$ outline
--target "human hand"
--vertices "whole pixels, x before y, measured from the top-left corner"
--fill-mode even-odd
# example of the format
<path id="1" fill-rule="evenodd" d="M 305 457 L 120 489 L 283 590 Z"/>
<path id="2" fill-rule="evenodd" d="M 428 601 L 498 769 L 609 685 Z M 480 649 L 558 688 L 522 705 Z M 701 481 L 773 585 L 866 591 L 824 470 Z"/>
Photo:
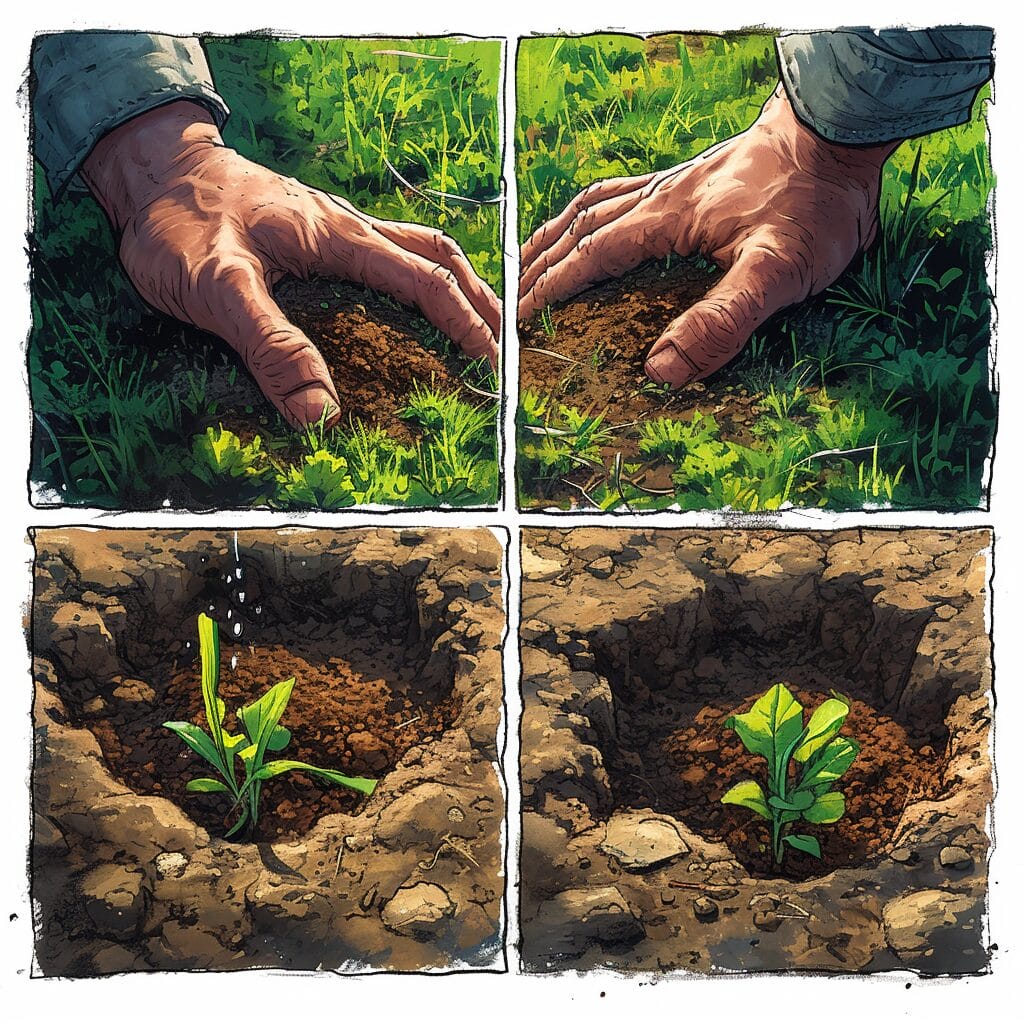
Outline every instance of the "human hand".
<path id="1" fill-rule="evenodd" d="M 648 259 L 674 253 L 684 256 L 702 253 L 727 271 L 704 298 L 671 322 L 649 351 L 644 368 L 651 379 L 675 387 L 708 376 L 740 352 L 754 330 L 777 310 L 817 293 L 836 280 L 857 253 L 871 243 L 877 231 L 882 166 L 899 142 L 862 148 L 829 143 L 798 120 L 780 84 L 750 129 L 713 147 L 691 161 L 665 171 L 597 182 L 578 195 L 561 214 L 539 228 L 522 247 L 518 316 L 520 320 L 599 281 L 619 276 Z"/>
<path id="2" fill-rule="evenodd" d="M 106 211 L 120 239 L 120 259 L 141 297 L 157 309 L 224 338 L 241 356 L 264 394 L 295 427 L 317 422 L 326 409 L 328 424 L 340 416 L 340 403 L 324 359 L 309 339 L 286 319 L 272 297 L 271 288 L 282 276 L 319 273 L 364 284 L 414 306 L 472 358 L 485 357 L 496 366 L 501 309 L 493 291 L 478 277 L 456 243 L 441 232 L 418 225 L 380 220 L 360 213 L 347 202 L 252 163 L 224 145 L 211 115 L 200 105 L 182 99 L 151 110 L 121 125 L 99 141 L 81 168 L 83 178 Z"/>

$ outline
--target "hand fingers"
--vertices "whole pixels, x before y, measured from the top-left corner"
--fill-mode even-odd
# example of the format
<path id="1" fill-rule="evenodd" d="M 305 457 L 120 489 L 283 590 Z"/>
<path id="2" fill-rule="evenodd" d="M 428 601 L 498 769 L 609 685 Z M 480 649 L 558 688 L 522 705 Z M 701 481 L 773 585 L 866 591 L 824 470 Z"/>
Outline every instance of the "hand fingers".
<path id="1" fill-rule="evenodd" d="M 518 308 L 518 317 L 521 321 L 549 304 L 572 296 L 598 281 L 620 276 L 648 258 L 666 255 L 672 248 L 671 234 L 677 219 L 648 203 L 641 202 L 626 213 L 573 242 L 560 260 L 542 273 L 522 296 Z"/>
<path id="2" fill-rule="evenodd" d="M 373 225 L 354 225 L 346 218 L 319 246 L 319 264 L 311 269 L 361 283 L 391 296 L 403 303 L 417 306 L 427 319 L 453 341 L 471 358 L 486 357 L 492 366 L 497 366 L 498 346 L 494 332 L 463 291 L 454 271 L 393 242 Z"/>
<path id="3" fill-rule="evenodd" d="M 601 202 L 641 190 L 655 177 L 655 173 L 633 177 L 623 177 L 603 180 L 593 183 L 576 196 L 560 214 L 540 226 L 523 245 L 521 251 L 521 272 L 525 272 L 539 256 L 560 239 L 581 212 Z"/>
<path id="4" fill-rule="evenodd" d="M 318 422 L 326 409 L 328 426 L 340 417 L 340 404 L 328 369 L 320 353 L 307 337 L 287 320 L 270 295 L 262 270 L 244 257 L 211 256 L 193 272 L 193 282 L 183 306 L 188 318 L 198 326 L 222 337 L 239 353 L 263 393 L 292 425 L 300 428 Z"/>
<path id="5" fill-rule="evenodd" d="M 584 209 L 573 220 L 560 238 L 536 258 L 521 272 L 519 292 L 520 297 L 526 295 L 542 275 L 567 256 L 576 245 L 589 235 L 633 210 L 649 192 L 645 189 L 639 189 L 618 197 L 610 198 Z"/>
<path id="6" fill-rule="evenodd" d="M 807 296 L 809 287 L 795 262 L 770 249 L 755 247 L 743 252 L 720 282 L 701 300 L 674 321 L 652 347 L 645 363 L 645 371 L 654 381 L 676 387 L 709 375 L 738 354 L 754 330 L 776 311 Z"/>
<path id="7" fill-rule="evenodd" d="M 477 274 L 457 243 L 441 231 L 417 224 L 387 221 L 376 221 L 373 228 L 391 241 L 425 259 L 448 269 L 454 274 L 461 289 L 475 310 L 487 324 L 496 339 L 501 335 L 501 305 L 495 293 Z"/>

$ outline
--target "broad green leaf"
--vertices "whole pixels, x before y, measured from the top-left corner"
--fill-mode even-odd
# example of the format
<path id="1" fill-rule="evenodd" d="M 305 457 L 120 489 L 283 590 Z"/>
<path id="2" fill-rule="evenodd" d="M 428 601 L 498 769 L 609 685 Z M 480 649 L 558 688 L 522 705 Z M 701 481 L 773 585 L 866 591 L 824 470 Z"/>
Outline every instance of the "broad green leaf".
<path id="1" fill-rule="evenodd" d="M 247 765 L 251 764 L 256 754 L 258 749 L 256 745 L 250 743 L 237 752 L 240 759 Z"/>
<path id="2" fill-rule="evenodd" d="M 838 792 L 831 792 L 819 796 L 808 809 L 804 811 L 803 818 L 811 823 L 824 824 L 833 823 L 839 820 L 845 812 L 845 798 L 843 794 Z"/>
<path id="3" fill-rule="evenodd" d="M 821 859 L 821 852 L 818 840 L 814 837 L 803 834 L 789 835 L 784 837 L 783 841 L 791 847 L 797 850 L 808 854 L 816 858 Z"/>
<path id="4" fill-rule="evenodd" d="M 755 781 L 749 780 L 735 784 L 721 799 L 721 803 L 742 806 L 767 819 L 771 817 L 762 787 Z"/>
<path id="5" fill-rule="evenodd" d="M 771 796 L 768 801 L 769 805 L 773 808 L 786 811 L 803 811 L 810 807 L 814 802 L 814 795 L 810 792 L 806 792 L 798 790 L 790 795 L 787 799 L 776 796 Z"/>
<path id="6" fill-rule="evenodd" d="M 206 793 L 230 793 L 231 791 L 225 784 L 215 779 L 209 778 L 198 778 L 188 782 L 185 788 L 187 792 Z"/>
<path id="7" fill-rule="evenodd" d="M 273 731 L 267 744 L 267 750 L 271 752 L 279 752 L 287 746 L 291 738 L 291 732 L 286 728 L 278 725 Z"/>
<path id="8" fill-rule="evenodd" d="M 750 712 L 732 716 L 725 721 L 725 726 L 735 731 L 748 751 L 766 758 L 769 762 L 771 776 L 775 775 L 778 764 L 785 754 L 798 740 L 803 730 L 802 714 L 803 708 L 782 683 L 775 685 L 756 701 Z"/>
<path id="9" fill-rule="evenodd" d="M 849 704 L 839 698 L 829 698 L 814 711 L 807 725 L 804 738 L 793 753 L 793 758 L 803 764 L 839 732 L 849 712 Z"/>
<path id="10" fill-rule="evenodd" d="M 176 734 L 192 749 L 218 770 L 223 771 L 220 753 L 209 736 L 201 729 L 192 723 L 168 721 L 162 725 Z"/>
<path id="11" fill-rule="evenodd" d="M 840 736 L 832 740 L 807 762 L 804 775 L 800 783 L 800 789 L 811 789 L 823 783 L 832 783 L 839 779 L 851 765 L 859 752 L 859 745 L 849 737 Z"/>
<path id="12" fill-rule="evenodd" d="M 257 749 L 254 756 L 256 765 L 261 765 L 271 737 L 289 701 L 295 681 L 293 677 L 276 684 L 256 701 L 242 708 L 239 714 L 246 732 L 251 742 Z"/>
<path id="13" fill-rule="evenodd" d="M 351 788 L 368 795 L 372 793 L 377 785 L 376 781 L 358 777 L 349 777 L 335 771 L 316 767 L 303 762 L 291 760 L 276 760 L 263 765 L 254 775 L 252 781 L 264 781 L 289 771 L 298 770 L 304 771 L 331 782 Z"/>

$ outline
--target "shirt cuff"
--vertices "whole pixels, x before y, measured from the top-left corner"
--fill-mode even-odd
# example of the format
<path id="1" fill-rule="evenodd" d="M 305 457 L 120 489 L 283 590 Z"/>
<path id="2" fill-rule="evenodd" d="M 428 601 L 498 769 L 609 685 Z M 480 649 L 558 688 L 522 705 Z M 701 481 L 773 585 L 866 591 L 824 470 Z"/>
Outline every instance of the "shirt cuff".
<path id="1" fill-rule="evenodd" d="M 216 91 L 207 61 L 197 39 L 138 33 L 96 32 L 70 32 L 36 37 L 32 52 L 32 130 L 34 154 L 43 167 L 52 193 L 55 197 L 67 186 L 84 187 L 76 172 L 100 138 L 121 124 L 156 107 L 181 99 L 197 101 L 209 110 L 220 128 L 229 115 L 229 108 Z"/>
<path id="2" fill-rule="evenodd" d="M 962 29 L 884 30 L 857 29 L 781 35 L 776 41 L 782 80 L 797 117 L 818 134 L 835 143 L 868 145 L 896 141 L 967 122 L 979 89 L 993 74 L 991 29 L 966 28 Z"/>

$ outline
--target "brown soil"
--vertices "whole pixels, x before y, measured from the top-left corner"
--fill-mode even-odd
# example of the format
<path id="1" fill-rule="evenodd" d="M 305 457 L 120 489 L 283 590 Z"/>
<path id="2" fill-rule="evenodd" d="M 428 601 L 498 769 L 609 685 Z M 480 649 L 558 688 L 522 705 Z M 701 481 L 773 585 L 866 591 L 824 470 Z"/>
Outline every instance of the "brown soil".
<path id="1" fill-rule="evenodd" d="M 605 424 L 616 427 L 662 416 L 689 419 L 695 410 L 714 417 L 724 439 L 750 444 L 757 402 L 727 371 L 716 373 L 710 381 L 693 383 L 673 392 L 660 391 L 642 370 L 646 354 L 670 322 L 701 298 L 721 274 L 709 274 L 691 260 L 673 260 L 668 270 L 661 260 L 648 262 L 624 277 L 597 285 L 571 300 L 551 308 L 552 337 L 546 332 L 539 316 L 519 325 L 521 389 L 551 395 L 555 402 L 597 412 L 607 409 Z M 617 429 L 614 442 L 603 449 L 602 460 L 608 464 L 617 451 L 628 461 L 643 461 L 636 446 L 635 431 Z M 669 485 L 650 466 L 632 477 L 635 483 L 652 488 Z M 556 489 L 543 497 L 579 497 L 572 488 Z M 582 486 L 589 474 L 585 469 L 569 478 Z"/>
<path id="2" fill-rule="evenodd" d="M 342 423 L 352 417 L 383 428 L 400 441 L 409 442 L 417 436 L 413 427 L 398 416 L 415 384 L 447 390 L 464 390 L 459 371 L 466 363 L 454 350 L 445 353 L 424 348 L 423 339 L 437 332 L 415 311 L 369 289 L 329 279 L 297 280 L 288 278 L 275 289 L 275 297 L 290 321 L 302 329 L 320 350 L 329 366 L 342 407 Z"/>
<path id="3" fill-rule="evenodd" d="M 938 787 L 943 760 L 930 734 L 913 734 L 862 700 L 851 698 L 851 711 L 841 734 L 853 737 L 861 747 L 857 759 L 835 787 L 846 796 L 847 810 L 841 821 L 830 825 L 795 824 L 792 831 L 817 836 L 822 850 L 822 860 L 787 849 L 781 873 L 770 865 L 768 823 L 739 807 L 723 805 L 719 800 L 734 783 L 751 778 L 764 783 L 766 761 L 747 752 L 733 731 L 722 726 L 728 715 L 749 711 L 752 697 L 739 698 L 719 682 L 689 691 L 685 702 L 663 699 L 633 717 L 631 738 L 643 761 L 645 778 L 608 764 L 618 804 L 628 807 L 652 807 L 675 816 L 707 839 L 726 842 L 736 858 L 756 877 L 812 878 L 837 868 L 858 865 L 879 854 L 890 839 L 908 802 L 933 796 Z M 787 684 L 804 708 L 804 720 L 829 695 L 829 691 Z"/>
<path id="4" fill-rule="evenodd" d="M 325 652 L 323 645 L 295 644 L 242 645 L 236 648 L 222 641 L 220 693 L 229 710 L 225 726 L 232 732 L 241 730 L 233 712 L 262 695 L 274 682 L 294 676 L 297 682 L 281 724 L 292 730 L 291 744 L 275 757 L 299 760 L 352 775 L 381 779 L 412 746 L 438 738 L 458 711 L 451 696 L 442 699 L 415 680 L 416 667 L 393 652 L 363 652 L 369 677 L 355 670 L 346 658 Z M 199 684 L 199 664 L 169 670 L 166 679 L 149 680 L 160 699 L 140 714 L 136 705 L 114 699 L 102 717 L 87 716 L 85 723 L 94 733 L 114 774 L 137 793 L 169 797 L 185 809 L 194 820 L 215 834 L 223 835 L 237 817 L 227 796 L 186 794 L 186 782 L 200 776 L 216 776 L 216 772 L 161 724 L 170 715 L 208 729 Z M 265 784 L 257 830 L 247 837 L 259 839 L 303 835 L 323 814 L 352 813 L 364 797 L 355 791 L 319 781 L 306 773 L 292 772 Z"/>

